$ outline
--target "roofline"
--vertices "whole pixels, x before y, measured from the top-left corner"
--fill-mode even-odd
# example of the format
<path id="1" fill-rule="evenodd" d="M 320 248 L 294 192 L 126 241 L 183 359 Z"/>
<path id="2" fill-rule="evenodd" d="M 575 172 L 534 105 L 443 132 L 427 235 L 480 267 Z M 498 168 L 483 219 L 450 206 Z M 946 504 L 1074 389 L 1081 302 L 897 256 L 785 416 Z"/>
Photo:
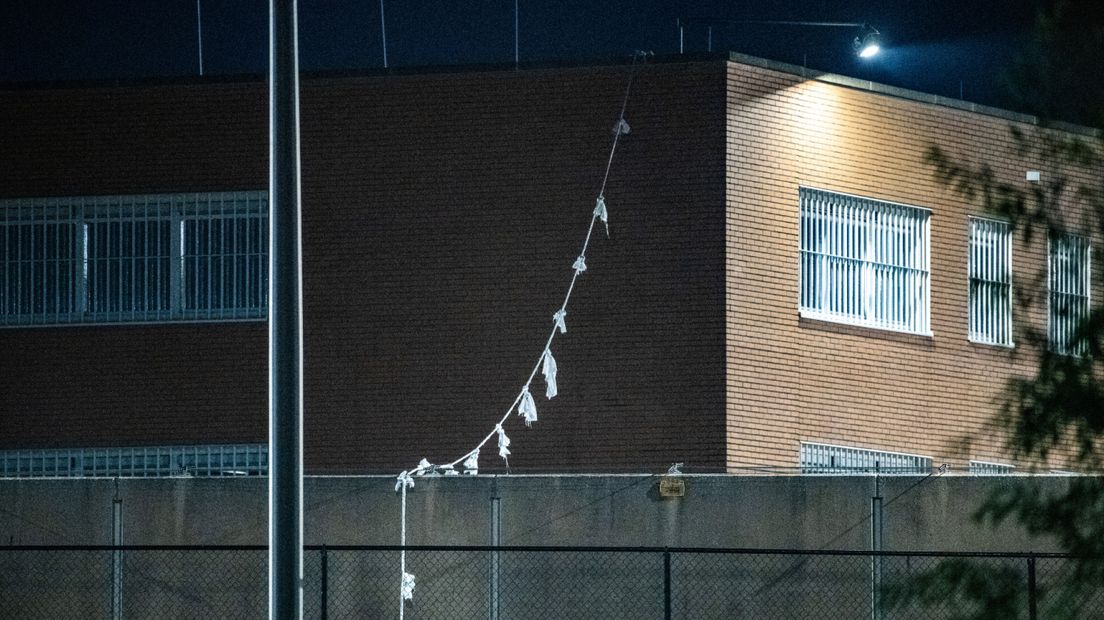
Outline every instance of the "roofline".
<path id="1" fill-rule="evenodd" d="M 387 68 L 339 69 L 302 71 L 301 76 L 304 80 L 447 74 L 464 73 L 495 72 L 625 66 L 632 63 L 633 55 L 607 56 L 512 63 L 485 63 L 407 66 Z M 135 87 L 264 82 L 268 77 L 266 73 L 238 73 L 234 74 L 185 75 L 75 80 L 52 80 L 9 82 L 0 81 L 0 91 L 22 91 Z M 722 53 L 693 53 L 691 54 L 655 56 L 649 57 L 648 64 L 677 64 L 707 62 L 727 59 L 729 55 Z"/>
<path id="2" fill-rule="evenodd" d="M 912 101 L 950 108 L 1032 125 L 1043 125 L 1041 119 L 1037 116 L 933 94 L 907 89 L 736 52 L 692 53 L 653 56 L 648 59 L 649 64 L 688 64 L 721 60 L 785 73 L 817 81 Z M 513 63 L 487 63 L 452 65 L 429 65 L 389 68 L 320 70 L 301 72 L 304 80 L 471 73 L 623 66 L 630 63 L 634 56 L 624 55 Z M 267 73 L 243 73 L 205 76 L 191 75 L 112 79 L 0 82 L 0 91 L 21 91 L 136 87 L 265 82 Z M 1104 132 L 1090 127 L 1059 121 L 1045 123 L 1048 127 L 1086 136 L 1101 136 Z"/>
<path id="3" fill-rule="evenodd" d="M 961 110 L 1011 121 L 1034 125 L 1043 125 L 1042 121 L 1038 116 L 928 93 L 902 88 L 867 80 L 815 70 L 809 68 L 735 52 L 728 52 L 727 57 L 730 62 L 767 69 L 799 76 L 803 78 L 908 100 Z M 1090 136 L 1100 136 L 1103 132 L 1093 128 L 1062 121 L 1050 121 L 1045 126 L 1067 132 Z"/>

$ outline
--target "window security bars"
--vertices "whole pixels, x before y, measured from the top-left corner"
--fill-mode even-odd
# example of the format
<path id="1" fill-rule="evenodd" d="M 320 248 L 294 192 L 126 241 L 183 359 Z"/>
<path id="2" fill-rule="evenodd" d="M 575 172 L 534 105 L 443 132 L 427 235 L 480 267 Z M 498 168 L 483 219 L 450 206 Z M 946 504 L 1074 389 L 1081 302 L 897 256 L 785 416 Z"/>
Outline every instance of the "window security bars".
<path id="1" fill-rule="evenodd" d="M 969 339 L 975 342 L 1008 346 L 1012 346 L 1011 243 L 1010 226 L 1006 222 L 971 217 L 969 221 L 970 229 L 969 264 Z"/>
<path id="2" fill-rule="evenodd" d="M 894 452 L 872 450 L 827 444 L 801 442 L 799 458 L 802 473 L 825 474 L 879 473 L 900 474 L 929 474 L 932 468 L 932 461 L 930 457 Z"/>
<path id="3" fill-rule="evenodd" d="M 1090 297 L 1090 247 L 1087 239 L 1072 234 L 1050 239 L 1048 257 L 1049 318 L 1048 331 L 1050 347 L 1056 352 L 1069 355 L 1082 355 L 1086 353 L 1086 344 L 1075 337 L 1081 322 L 1088 316 Z"/>
<path id="4" fill-rule="evenodd" d="M 268 467 L 268 444 L 235 444 L 231 445 L 205 445 L 105 448 L 25 450 L 0 451 L 0 476 L 10 478 L 132 477 L 161 477 L 186 475 L 201 476 L 251 476 L 266 475 Z"/>
<path id="5" fill-rule="evenodd" d="M 981 461 L 971 460 L 969 464 L 969 471 L 971 475 L 1001 475 L 1014 473 L 1015 468 L 1013 465 Z"/>
<path id="6" fill-rule="evenodd" d="M 267 199 L 265 192 L 218 193 L 0 200 L 0 326 L 119 322 L 263 319 L 267 311 L 268 246 Z"/>
<path id="7" fill-rule="evenodd" d="M 926 209 L 801 187 L 800 194 L 800 307 L 802 316 L 924 335 L 929 335 L 930 212 Z"/>

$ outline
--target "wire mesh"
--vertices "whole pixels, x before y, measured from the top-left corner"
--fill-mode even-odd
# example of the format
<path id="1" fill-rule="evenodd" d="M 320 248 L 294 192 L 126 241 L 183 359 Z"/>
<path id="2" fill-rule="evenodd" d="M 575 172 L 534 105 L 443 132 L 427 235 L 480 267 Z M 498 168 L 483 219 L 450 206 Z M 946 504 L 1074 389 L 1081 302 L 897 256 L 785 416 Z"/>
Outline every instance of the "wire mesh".
<path id="1" fill-rule="evenodd" d="M 1015 619 L 1030 617 L 1029 576 L 1029 559 L 1022 557 L 949 557 L 905 555 L 875 558 L 878 604 L 884 619 L 942 619 L 984 617 Z"/>
<path id="2" fill-rule="evenodd" d="M 662 618 L 664 587 L 662 554 L 609 551 L 599 553 L 572 551 L 499 552 L 499 618 L 650 618 Z"/>
<path id="3" fill-rule="evenodd" d="M 414 547 L 407 550 L 407 569 L 418 578 L 413 600 L 406 603 L 404 618 L 577 619 L 750 618 L 870 618 L 927 620 L 974 617 L 1029 618 L 1104 618 L 1104 592 L 1098 587 L 1104 567 L 1102 560 L 1047 555 L 951 555 L 771 550 L 511 547 Z M 0 547 L 0 616 L 16 618 L 134 618 L 265 617 L 268 603 L 267 550 L 262 547 Z M 399 547 L 308 547 L 304 553 L 303 609 L 307 619 L 397 618 L 399 606 Z"/>
<path id="4" fill-rule="evenodd" d="M 262 617 L 267 615 L 267 553 L 263 550 L 171 550 L 123 550 L 125 558 L 123 574 L 123 616 L 131 618 L 174 617 Z"/>
<path id="5" fill-rule="evenodd" d="M 110 618 L 112 614 L 113 555 L 111 551 L 74 549 L 65 551 L 45 550 L 9 551 L 0 547 L 0 616 L 11 618 L 41 618 L 54 620 L 91 617 Z"/>
<path id="6" fill-rule="evenodd" d="M 1104 618 L 1104 559 L 1081 559 L 1075 562 L 1062 558 L 1042 558 L 1036 561 L 1036 577 L 1038 597 L 1038 618 Z"/>
<path id="7" fill-rule="evenodd" d="M 806 555 L 763 555 L 751 553 L 726 554 L 708 553 L 678 553 L 672 557 L 672 618 L 786 618 L 869 617 L 870 603 L 870 558 L 862 556 Z"/>

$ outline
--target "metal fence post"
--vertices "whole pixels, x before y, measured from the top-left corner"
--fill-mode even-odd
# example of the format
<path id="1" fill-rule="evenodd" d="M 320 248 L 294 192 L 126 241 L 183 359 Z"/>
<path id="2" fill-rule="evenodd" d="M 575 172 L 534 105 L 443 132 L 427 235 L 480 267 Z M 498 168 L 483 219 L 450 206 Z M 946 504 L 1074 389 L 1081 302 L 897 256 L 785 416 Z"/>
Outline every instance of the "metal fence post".
<path id="1" fill-rule="evenodd" d="M 499 620 L 500 590 L 500 558 L 498 550 L 491 552 L 491 571 L 490 614 L 491 620 Z M 496 495 L 491 498 L 491 537 L 492 545 L 497 548 L 501 545 L 501 502 L 496 490 Z"/>
<path id="2" fill-rule="evenodd" d="M 320 575 L 320 615 L 322 620 L 327 620 L 328 616 L 328 558 L 326 546 L 324 544 L 320 551 L 320 560 L 321 564 Z"/>
<path id="3" fill-rule="evenodd" d="M 1028 566 L 1028 602 L 1029 620 L 1037 620 L 1038 616 L 1037 609 L 1037 594 L 1036 571 L 1036 557 L 1032 555 L 1027 558 Z"/>
<path id="4" fill-rule="evenodd" d="M 669 550 L 665 549 L 663 555 L 664 583 L 664 616 L 665 620 L 671 620 L 672 616 L 671 593 L 671 554 Z"/>
<path id="5" fill-rule="evenodd" d="M 871 609 L 871 620 L 880 620 L 882 616 L 881 611 L 881 597 L 883 566 L 883 557 L 879 554 L 883 549 L 883 499 L 880 493 L 880 463 L 876 462 L 875 467 L 875 494 L 871 499 L 871 563 L 870 599 Z"/>
<path id="6" fill-rule="evenodd" d="M 115 495 L 112 501 L 112 543 L 116 548 L 112 553 L 112 620 L 121 620 L 123 616 L 122 608 L 123 602 L 123 553 L 117 548 L 123 544 L 122 501 L 118 494 L 118 478 L 115 482 Z"/>

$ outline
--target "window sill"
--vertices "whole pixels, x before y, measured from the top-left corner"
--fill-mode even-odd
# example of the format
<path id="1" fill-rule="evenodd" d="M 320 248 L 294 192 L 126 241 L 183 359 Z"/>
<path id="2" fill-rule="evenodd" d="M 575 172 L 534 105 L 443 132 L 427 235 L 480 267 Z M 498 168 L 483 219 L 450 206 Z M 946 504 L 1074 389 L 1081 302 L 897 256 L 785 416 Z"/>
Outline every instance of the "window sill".
<path id="1" fill-rule="evenodd" d="M 923 339 L 934 339 L 934 333 L 930 331 L 922 332 L 899 329 L 858 320 L 851 320 L 839 316 L 805 310 L 799 310 L 799 318 L 803 321 L 831 324 L 859 328 L 863 330 L 870 330 L 880 333 L 898 335 L 904 337 L 913 337 Z"/>
<path id="2" fill-rule="evenodd" d="M 1015 343 L 1008 343 L 1006 344 L 990 342 L 968 338 L 968 340 L 971 344 L 988 347 L 1011 350 L 1016 348 Z"/>

